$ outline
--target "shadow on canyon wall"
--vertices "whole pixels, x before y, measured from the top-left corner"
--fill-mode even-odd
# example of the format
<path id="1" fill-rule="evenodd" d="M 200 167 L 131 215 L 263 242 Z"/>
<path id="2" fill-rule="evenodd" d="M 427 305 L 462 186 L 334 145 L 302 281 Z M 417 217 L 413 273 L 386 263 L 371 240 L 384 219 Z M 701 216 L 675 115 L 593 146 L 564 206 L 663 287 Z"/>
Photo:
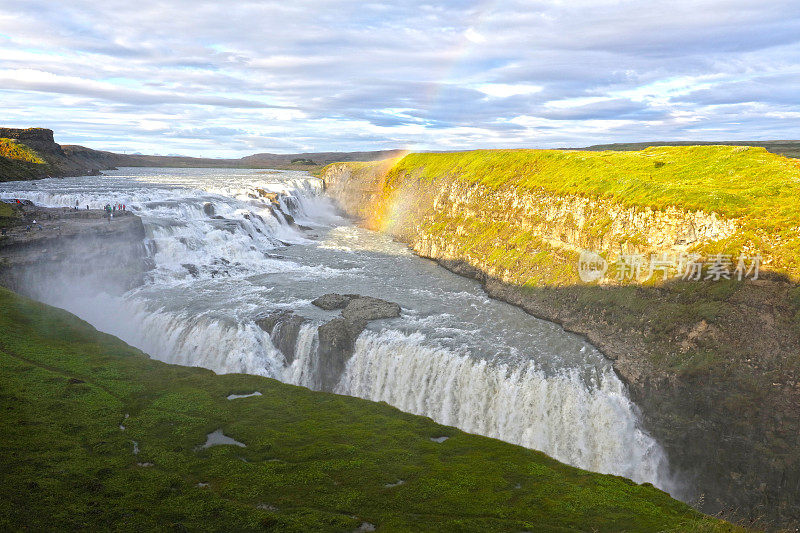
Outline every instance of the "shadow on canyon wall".
<path id="1" fill-rule="evenodd" d="M 556 287 L 522 287 L 500 282 L 462 261 L 438 260 L 446 269 L 480 280 L 490 296 L 517 305 L 533 315 L 561 324 L 566 330 L 583 335 L 613 361 L 616 372 L 628 385 L 631 397 L 641 409 L 643 425 L 666 448 L 672 468 L 692 486 L 690 503 L 707 513 L 759 526 L 792 527 L 800 523 L 800 396 L 800 286 L 781 276 L 771 275 L 756 281 L 669 282 L 657 287 L 579 285 Z"/>

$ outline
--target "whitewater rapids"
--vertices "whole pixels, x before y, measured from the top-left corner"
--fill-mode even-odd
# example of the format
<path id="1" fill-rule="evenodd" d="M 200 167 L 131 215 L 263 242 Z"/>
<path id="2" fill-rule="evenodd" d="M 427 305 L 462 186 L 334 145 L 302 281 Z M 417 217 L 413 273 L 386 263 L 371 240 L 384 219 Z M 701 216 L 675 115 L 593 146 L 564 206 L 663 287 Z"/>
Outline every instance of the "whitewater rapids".
<path id="1" fill-rule="evenodd" d="M 313 299 L 327 292 L 355 293 L 387 299 L 403 306 L 401 318 L 373 322 L 357 341 L 355 350 L 334 392 L 386 402 L 408 412 L 428 416 L 440 423 L 539 450 L 570 465 L 650 483 L 679 496 L 663 448 L 642 429 L 636 408 L 607 360 L 589 344 L 555 325 L 531 317 L 513 306 L 487 298 L 478 284 L 448 272 L 381 235 L 357 228 L 337 215 L 320 182 L 304 172 L 215 169 L 126 169 L 104 176 L 0 183 L 0 198 L 27 198 L 40 205 L 101 208 L 106 204 L 124 204 L 142 218 L 146 231 L 146 248 L 155 266 L 143 286 L 123 294 L 94 293 L 94 279 L 39 279 L 25 290 L 44 302 L 64 308 L 165 362 L 205 367 L 220 373 L 241 372 L 266 376 L 311 388 L 318 388 L 314 354 L 317 347 L 316 326 L 336 315 L 310 305 Z M 286 309 L 310 319 L 299 332 L 291 365 L 254 320 L 271 312 Z M 277 210 L 268 193 L 280 193 Z"/>

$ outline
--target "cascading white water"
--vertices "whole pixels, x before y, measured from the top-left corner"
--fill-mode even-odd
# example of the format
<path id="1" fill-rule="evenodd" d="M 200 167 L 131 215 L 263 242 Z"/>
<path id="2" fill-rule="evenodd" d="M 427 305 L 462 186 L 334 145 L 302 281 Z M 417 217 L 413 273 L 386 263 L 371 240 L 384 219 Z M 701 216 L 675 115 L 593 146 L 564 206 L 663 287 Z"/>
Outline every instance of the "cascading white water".
<path id="1" fill-rule="evenodd" d="M 282 381 L 303 386 L 314 389 L 319 389 L 319 381 L 314 357 L 317 349 L 318 343 L 316 327 L 311 324 L 304 324 L 299 332 L 295 349 L 295 360 L 289 365 L 285 369 L 282 376 Z"/>
<path id="2" fill-rule="evenodd" d="M 316 326 L 336 315 L 313 307 L 309 301 L 327 292 L 358 293 L 397 301 L 403 308 L 402 318 L 374 323 L 360 337 L 335 392 L 388 403 L 406 411 L 431 417 L 438 422 L 539 450 L 575 466 L 649 482 L 676 493 L 661 446 L 640 428 L 635 407 L 607 361 L 586 342 L 503 303 L 489 300 L 474 282 L 460 278 L 412 255 L 405 248 L 385 238 L 356 228 L 336 216 L 318 181 L 298 172 L 257 173 L 253 171 L 123 169 L 114 176 L 0 184 L 0 197 L 23 197 L 43 205 L 101 207 L 107 203 L 124 203 L 144 220 L 148 245 L 155 267 L 144 286 L 123 295 L 94 294 L 89 279 L 57 284 L 43 282 L 29 291 L 44 301 L 68 309 L 98 327 L 166 362 L 206 367 L 218 372 L 244 372 L 318 389 Z M 310 320 L 300 328 L 291 364 L 254 320 L 281 308 L 294 311 Z M 262 190 L 284 193 L 276 211 Z M 291 214 L 297 224 L 292 224 L 283 213 Z"/>
<path id="3" fill-rule="evenodd" d="M 456 426 L 466 431 L 500 439 L 544 452 L 563 462 L 594 471 L 619 474 L 639 482 L 654 482 L 662 486 L 670 485 L 666 460 L 660 447 L 638 427 L 635 411 L 618 378 L 608 369 L 604 369 L 587 385 L 578 370 L 570 369 L 548 376 L 531 361 L 517 365 L 502 363 L 496 365 L 428 346 L 421 334 L 406 335 L 395 331 L 384 331 L 378 334 L 369 332 L 361 336 L 336 392 L 388 403 L 408 412 L 427 416 L 442 424 Z"/>

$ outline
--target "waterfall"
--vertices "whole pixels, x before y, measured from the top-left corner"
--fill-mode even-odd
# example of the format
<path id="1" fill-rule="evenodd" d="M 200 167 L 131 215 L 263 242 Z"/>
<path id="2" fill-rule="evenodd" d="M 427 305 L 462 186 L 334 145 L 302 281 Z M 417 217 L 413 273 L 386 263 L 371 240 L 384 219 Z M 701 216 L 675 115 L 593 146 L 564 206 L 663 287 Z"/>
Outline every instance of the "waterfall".
<path id="1" fill-rule="evenodd" d="M 403 248 L 386 241 L 363 251 L 359 240 L 373 238 L 350 225 L 339 235 L 343 242 L 326 241 L 319 236 L 344 224 L 323 194 L 321 182 L 302 173 L 275 173 L 266 177 L 248 171 L 123 169 L 117 176 L 0 184 L 0 197 L 25 197 L 40 205 L 100 208 L 107 203 L 124 203 L 145 222 L 147 249 L 155 266 L 144 286 L 123 294 L 97 293 L 92 279 L 40 280 L 27 288 L 32 296 L 70 311 L 164 362 L 208 368 L 219 373 L 237 372 L 261 375 L 313 389 L 320 389 L 317 326 L 332 318 L 310 304 L 311 299 L 344 286 L 354 292 L 371 288 L 373 297 L 390 290 L 411 302 L 402 317 L 362 332 L 334 392 L 388 403 L 404 411 L 429 417 L 440 423 L 534 449 L 579 468 L 624 476 L 639 482 L 648 482 L 676 494 L 665 454 L 657 442 L 641 429 L 635 407 L 608 363 L 584 342 L 504 304 L 488 301 L 477 286 L 412 256 Z M 279 341 L 256 325 L 256 319 L 276 310 L 291 310 L 304 315 L 289 358 L 276 347 Z"/>
<path id="2" fill-rule="evenodd" d="M 427 416 L 440 423 L 541 451 L 563 462 L 589 470 L 625 476 L 639 482 L 650 482 L 662 488 L 672 488 L 666 457 L 658 444 L 638 427 L 635 408 L 626 395 L 623 384 L 611 370 L 605 369 L 588 384 L 575 368 L 548 376 L 532 362 L 513 365 L 505 363 L 493 364 L 429 346 L 421 334 L 406 335 L 395 331 L 387 330 L 380 333 L 364 332 L 335 392 L 377 401 L 384 401 L 404 411 Z"/>
<path id="3" fill-rule="evenodd" d="M 620 380 L 608 367 L 588 378 L 577 368 L 550 373 L 538 368 L 534 362 L 496 363 L 475 359 L 430 344 L 421 332 L 409 335 L 387 328 L 379 332 L 367 330 L 357 339 L 356 348 L 334 392 L 387 403 L 407 412 L 432 418 L 435 422 L 541 451 L 565 463 L 592 471 L 620 475 L 641 483 L 646 481 L 674 494 L 677 487 L 669 472 L 668 461 L 660 445 L 639 427 L 637 413 Z M 227 322 L 205 316 L 194 317 L 147 309 L 145 303 L 134 300 L 98 306 L 96 297 L 81 306 L 79 300 L 73 301 L 74 311 L 101 329 L 113 334 L 160 360 L 176 364 L 205 367 L 220 373 L 251 373 L 318 390 L 317 359 L 317 323 L 304 323 L 297 336 L 294 359 L 288 366 L 283 355 L 276 349 L 267 333 L 250 323 Z M 124 306 L 125 311 L 110 315 L 102 309 Z"/>
<path id="4" fill-rule="evenodd" d="M 287 366 L 281 376 L 281 380 L 285 382 L 303 386 L 313 389 L 319 389 L 319 382 L 317 372 L 316 358 L 315 357 L 318 344 L 316 326 L 312 324 L 304 324 L 301 328 L 297 339 L 295 351 L 295 358 L 291 365 Z"/>

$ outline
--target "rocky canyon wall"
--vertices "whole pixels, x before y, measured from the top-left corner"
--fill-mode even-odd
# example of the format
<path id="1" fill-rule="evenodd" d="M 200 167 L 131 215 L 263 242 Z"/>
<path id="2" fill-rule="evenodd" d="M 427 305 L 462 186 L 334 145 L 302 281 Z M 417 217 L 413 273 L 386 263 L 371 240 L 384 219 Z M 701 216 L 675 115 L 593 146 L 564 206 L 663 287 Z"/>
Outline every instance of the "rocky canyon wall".
<path id="1" fill-rule="evenodd" d="M 145 251 L 145 230 L 140 218 L 128 212 L 118 212 L 110 221 L 100 210 L 75 210 L 71 208 L 46 208 L 30 205 L 22 205 L 15 208 L 21 212 L 16 224 L 6 228 L 0 240 L 0 285 L 39 299 L 48 291 L 84 291 L 120 294 L 141 284 L 145 276 L 152 266 Z"/>
<path id="2" fill-rule="evenodd" d="M 680 260 L 694 254 L 706 256 L 741 241 L 742 221 L 705 210 L 669 205 L 660 207 L 634 206 L 610 197 L 593 194 L 555 194 L 546 190 L 507 184 L 497 186 L 461 179 L 457 157 L 452 171 L 444 170 L 434 176 L 404 164 L 398 172 L 398 159 L 375 163 L 344 163 L 327 166 L 322 173 L 328 192 L 345 212 L 366 227 L 388 233 L 419 253 L 458 273 L 481 280 L 489 294 L 586 336 L 610 358 L 639 406 L 647 429 L 666 446 L 673 466 L 685 480 L 692 502 L 702 510 L 758 525 L 781 526 L 800 524 L 800 459 L 797 454 L 800 423 L 800 329 L 795 325 L 799 292 L 795 283 L 769 274 L 770 248 L 764 248 L 762 279 L 681 280 Z M 609 270 L 599 282 L 586 284 L 578 276 L 581 251 L 595 251 L 608 262 Z M 637 278 L 612 265 L 625 256 L 640 256 L 644 262 Z M 650 258 L 673 258 L 672 266 L 648 273 Z M 742 246 L 742 254 L 756 251 Z"/>

